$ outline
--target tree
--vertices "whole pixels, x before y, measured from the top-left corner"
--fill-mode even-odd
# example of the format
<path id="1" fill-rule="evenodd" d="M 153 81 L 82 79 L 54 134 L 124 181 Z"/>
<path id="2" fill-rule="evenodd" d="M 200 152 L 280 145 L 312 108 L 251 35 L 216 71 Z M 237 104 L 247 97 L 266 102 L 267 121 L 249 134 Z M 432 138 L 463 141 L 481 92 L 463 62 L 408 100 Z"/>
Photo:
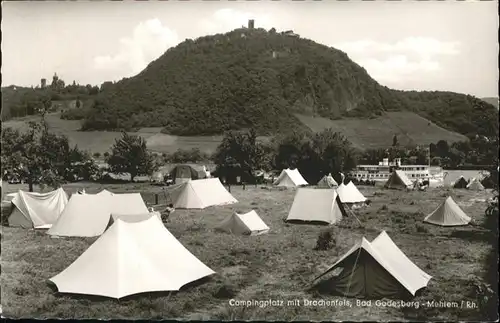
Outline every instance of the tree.
<path id="1" fill-rule="evenodd" d="M 222 174 L 231 182 L 237 176 L 241 176 L 243 180 L 253 180 L 253 171 L 258 169 L 267 168 L 264 164 L 265 159 L 264 148 L 262 144 L 257 141 L 256 131 L 252 129 L 247 132 L 230 132 L 226 133 L 221 143 L 214 154 L 213 160 L 217 167 L 217 173 Z"/>
<path id="2" fill-rule="evenodd" d="M 448 154 L 450 149 L 447 141 L 443 140 L 439 140 L 436 145 L 437 153 L 439 157 L 446 157 Z"/>
<path id="3" fill-rule="evenodd" d="M 32 192 L 35 184 L 39 183 L 42 188 L 47 185 L 55 189 L 68 180 L 73 180 L 73 176 L 75 164 L 86 161 L 87 154 L 83 152 L 79 151 L 77 147 L 70 148 L 68 137 L 51 133 L 46 122 L 42 119 L 41 123 L 30 122 L 28 130 L 24 132 L 10 128 L 6 128 L 2 129 L 2 152 L 1 159 L 2 173 L 11 176 L 15 176 L 26 181 L 29 186 L 29 191 Z"/>
<path id="4" fill-rule="evenodd" d="M 330 128 L 314 135 L 309 143 L 299 164 L 299 167 L 304 176 L 311 182 L 317 182 L 323 176 L 328 173 L 332 173 L 332 175 L 338 179 L 341 172 L 346 173 L 353 169 L 357 163 L 357 154 L 348 140 L 341 134 Z"/>
<path id="5" fill-rule="evenodd" d="M 151 175 L 158 167 L 155 162 L 153 154 L 147 151 L 146 141 L 142 137 L 134 135 L 130 135 L 125 132 L 122 132 L 122 137 L 115 140 L 115 142 L 111 149 L 111 153 L 106 160 L 112 173 L 120 174 L 129 173 L 131 177 L 132 182 L 137 175 Z"/>
<path id="6" fill-rule="evenodd" d="M 358 157 L 350 142 L 343 136 L 332 129 L 327 129 L 322 132 L 313 135 L 301 133 L 294 133 L 281 139 L 278 145 L 276 160 L 276 166 L 278 169 L 287 168 L 298 168 L 306 180 L 310 182 L 316 182 L 323 176 L 328 173 L 332 173 L 333 177 L 338 177 L 340 172 L 347 172 L 356 166 Z"/>
<path id="7" fill-rule="evenodd" d="M 395 134 L 393 137 L 393 141 L 392 146 L 395 147 L 399 145 L 398 140 L 397 134 L 396 136 Z"/>

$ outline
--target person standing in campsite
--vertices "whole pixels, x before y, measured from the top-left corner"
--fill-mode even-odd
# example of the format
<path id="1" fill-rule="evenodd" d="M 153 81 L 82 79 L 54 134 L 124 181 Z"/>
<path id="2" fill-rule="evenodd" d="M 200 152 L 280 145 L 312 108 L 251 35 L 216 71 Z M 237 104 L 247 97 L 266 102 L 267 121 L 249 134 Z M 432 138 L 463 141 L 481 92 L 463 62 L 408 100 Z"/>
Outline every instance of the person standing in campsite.
<path id="1" fill-rule="evenodd" d="M 176 210 L 171 202 L 167 207 L 162 213 L 162 222 L 164 217 L 166 222 L 167 221 L 168 221 L 170 214 L 171 214 Z"/>

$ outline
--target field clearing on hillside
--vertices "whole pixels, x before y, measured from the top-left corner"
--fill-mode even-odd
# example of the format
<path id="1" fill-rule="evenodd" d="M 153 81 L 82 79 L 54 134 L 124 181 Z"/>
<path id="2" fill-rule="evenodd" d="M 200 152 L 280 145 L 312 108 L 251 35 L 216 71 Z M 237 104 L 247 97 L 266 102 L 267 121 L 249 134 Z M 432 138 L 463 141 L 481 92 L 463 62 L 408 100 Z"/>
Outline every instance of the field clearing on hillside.
<path id="1" fill-rule="evenodd" d="M 165 225 L 186 248 L 217 273 L 200 283 L 188 286 L 177 293 L 154 293 L 132 296 L 119 301 L 96 297 L 59 295 L 49 288 L 47 280 L 63 270 L 84 252 L 96 238 L 68 238 L 52 239 L 41 231 L 2 227 L 2 308 L 5 316 L 18 318 L 105 319 L 163 319 L 167 318 L 217 320 L 368 320 L 372 321 L 443 320 L 485 320 L 485 311 L 480 309 L 435 308 L 403 309 L 387 307 L 322 307 L 286 306 L 288 300 L 320 299 L 331 300 L 344 298 L 327 295 L 314 295 L 306 291 L 313 279 L 331 265 L 362 236 L 372 239 L 384 229 L 404 253 L 423 270 L 433 276 L 428 286 L 416 300 L 421 301 L 478 301 L 473 293 L 473 281 L 481 281 L 489 264 L 485 264 L 485 259 L 492 247 L 481 227 L 444 228 L 421 223 L 424 215 L 432 211 L 449 193 L 477 224 L 484 220 L 485 202 L 477 202 L 491 197 L 491 192 L 472 192 L 467 190 L 433 189 L 426 192 L 400 192 L 360 186 L 359 189 L 373 202 L 369 207 L 355 211 L 363 226 L 351 217 L 343 219 L 335 229 L 337 247 L 328 251 L 313 251 L 317 237 L 324 226 L 287 224 L 282 221 L 287 215 L 295 194 L 294 190 L 277 191 L 250 186 L 245 191 L 240 187 L 231 187 L 232 194 L 239 200 L 238 204 L 201 210 L 176 210 Z M 255 209 L 271 230 L 269 234 L 254 237 L 233 235 L 214 231 L 215 226 L 234 211 L 244 212 Z M 99 185 L 88 183 L 63 186 L 70 193 L 85 185 L 88 193 L 95 193 L 105 188 L 114 192 L 143 192 L 146 200 L 161 189 L 147 184 Z M 283 300 L 285 305 L 280 307 L 231 307 L 229 300 L 266 300 L 271 298 Z M 6 185 L 4 194 L 20 189 L 21 185 Z"/>
<path id="2" fill-rule="evenodd" d="M 445 140 L 449 142 L 463 141 L 468 139 L 460 134 L 446 130 L 438 126 L 426 119 L 412 112 L 389 112 L 385 115 L 374 119 L 352 119 L 332 120 L 324 118 L 300 115 L 296 115 L 298 119 L 310 128 L 315 132 L 319 132 L 327 128 L 331 128 L 345 135 L 348 140 L 352 142 L 354 146 L 360 149 L 367 149 L 386 148 L 392 144 L 393 137 L 396 133 L 401 146 L 414 144 L 427 145 L 431 143 L 436 143 L 440 140 Z"/>
<path id="3" fill-rule="evenodd" d="M 121 136 L 121 132 L 107 131 L 95 131 L 87 132 L 79 131 L 81 124 L 79 120 L 66 120 L 60 119 L 59 114 L 57 113 L 45 116 L 50 127 L 53 132 L 66 135 L 69 139 L 71 144 L 76 145 L 82 149 L 90 151 L 93 153 L 98 152 L 102 154 L 107 151 L 109 151 L 115 140 Z M 145 128 L 135 132 L 129 132 L 132 134 L 139 135 L 146 139 L 148 148 L 154 151 L 162 153 L 172 153 L 180 148 L 185 149 L 197 148 L 209 154 L 214 152 L 222 139 L 222 136 L 204 136 L 188 137 L 174 136 L 160 133 L 161 128 Z M 39 119 L 38 117 L 28 117 L 20 119 L 10 120 L 2 123 L 2 127 L 10 127 L 22 130 L 27 129 L 27 122 Z"/>

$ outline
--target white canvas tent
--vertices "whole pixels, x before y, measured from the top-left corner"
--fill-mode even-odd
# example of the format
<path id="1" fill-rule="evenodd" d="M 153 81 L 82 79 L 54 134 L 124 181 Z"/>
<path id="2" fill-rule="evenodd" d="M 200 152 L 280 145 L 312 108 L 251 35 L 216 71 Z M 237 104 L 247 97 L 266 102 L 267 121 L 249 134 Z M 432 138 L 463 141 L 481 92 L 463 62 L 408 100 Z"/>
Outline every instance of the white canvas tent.
<path id="1" fill-rule="evenodd" d="M 68 198 L 66 192 L 61 188 L 47 193 L 38 193 L 19 191 L 12 199 L 13 209 L 8 218 L 9 226 L 16 227 L 29 228 L 46 229 L 51 227 L 57 220 L 68 202 Z"/>
<path id="2" fill-rule="evenodd" d="M 374 239 L 371 243 L 364 237 L 331 267 L 317 279 L 338 268 L 343 269 L 340 273 L 323 283 L 324 288 L 339 294 L 350 297 L 382 298 L 387 297 L 401 297 L 409 294 L 414 296 L 419 289 L 427 286 L 428 282 L 432 277 L 423 271 L 412 262 L 398 247 L 390 238 L 384 230 L 378 237 Z"/>
<path id="3" fill-rule="evenodd" d="M 331 175 L 332 174 L 327 174 L 329 175 L 325 175 L 317 184 L 317 187 L 322 188 L 333 188 L 338 187 L 338 183 L 335 180 Z"/>
<path id="4" fill-rule="evenodd" d="M 439 207 L 427 216 L 425 217 L 424 222 L 442 226 L 456 226 L 465 225 L 470 224 L 471 218 L 467 216 L 463 210 L 459 207 L 453 199 L 449 196 Z"/>
<path id="5" fill-rule="evenodd" d="M 238 202 L 226 189 L 222 184 L 218 178 L 208 178 L 206 179 L 192 180 L 170 187 L 168 192 L 173 202 L 172 203 L 174 208 L 193 209 L 203 209 L 211 206 L 232 204 Z"/>
<path id="6" fill-rule="evenodd" d="M 352 181 L 345 185 L 343 183 L 337 188 L 337 192 L 342 203 L 351 204 L 361 204 L 366 202 L 366 198 L 363 195 L 357 188 Z"/>
<path id="7" fill-rule="evenodd" d="M 413 187 L 413 183 L 412 182 L 407 176 L 405 172 L 401 170 L 394 170 L 384 186 L 385 188 L 394 189 L 405 189 Z"/>
<path id="8" fill-rule="evenodd" d="M 341 220 L 345 212 L 338 196 L 335 190 L 325 190 L 309 188 L 299 188 L 296 194 L 291 208 L 287 217 L 287 221 L 297 220 L 302 221 L 316 222 L 317 221 L 332 224 Z"/>
<path id="9" fill-rule="evenodd" d="M 477 178 L 473 178 L 469 183 L 466 188 L 470 190 L 483 190 L 485 189 L 483 185 L 481 183 Z"/>
<path id="10" fill-rule="evenodd" d="M 274 181 L 273 185 L 275 185 L 281 187 L 296 187 L 300 186 L 309 185 L 307 181 L 303 178 L 298 169 L 283 169 L 279 177 Z"/>
<path id="11" fill-rule="evenodd" d="M 62 272 L 49 280 L 57 286 L 59 292 L 66 293 L 96 295 L 119 299 L 130 295 L 147 292 L 166 291 L 177 291 L 184 285 L 215 273 L 192 254 L 170 233 L 156 216 L 152 216 L 146 219 L 136 220 L 127 220 L 121 217 L 77 259 Z"/>
<path id="12" fill-rule="evenodd" d="M 270 229 L 259 216 L 254 210 L 250 211 L 250 212 L 243 214 L 234 213 L 225 219 L 218 227 L 219 230 L 228 232 L 236 234 L 257 235 L 268 233 Z"/>
<path id="13" fill-rule="evenodd" d="M 112 214 L 111 217 L 113 223 L 117 221 L 119 219 L 123 219 L 128 222 L 138 222 L 144 220 L 149 219 L 149 217 L 154 216 L 158 217 L 161 221 L 161 213 L 159 212 L 148 212 L 150 213 L 134 214 Z"/>
<path id="14" fill-rule="evenodd" d="M 139 193 L 117 194 L 104 190 L 97 194 L 73 194 L 70 199 L 66 207 L 57 221 L 46 234 L 57 236 L 69 236 L 92 237 L 101 235 L 106 229 L 110 222 L 112 214 L 125 215 L 147 214 L 149 212 Z"/>

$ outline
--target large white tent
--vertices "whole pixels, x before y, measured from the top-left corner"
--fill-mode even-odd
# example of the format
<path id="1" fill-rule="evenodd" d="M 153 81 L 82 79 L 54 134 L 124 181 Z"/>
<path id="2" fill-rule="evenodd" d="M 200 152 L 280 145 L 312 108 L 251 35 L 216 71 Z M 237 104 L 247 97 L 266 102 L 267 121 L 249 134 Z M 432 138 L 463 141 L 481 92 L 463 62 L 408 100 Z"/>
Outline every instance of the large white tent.
<path id="1" fill-rule="evenodd" d="M 363 195 L 357 188 L 352 181 L 346 185 L 342 183 L 337 189 L 337 192 L 342 203 L 351 204 L 358 204 L 365 203 L 366 199 Z"/>
<path id="2" fill-rule="evenodd" d="M 57 221 L 46 234 L 57 236 L 69 236 L 92 237 L 101 235 L 106 229 L 110 222 L 112 214 L 127 215 L 145 214 L 149 213 L 147 208 L 139 193 L 115 194 L 105 190 L 97 194 L 73 194 L 70 199 L 66 207 Z"/>
<path id="3" fill-rule="evenodd" d="M 283 169 L 279 177 L 274 181 L 273 185 L 275 185 L 281 187 L 297 187 L 302 186 L 309 185 L 307 181 L 303 178 L 298 169 Z"/>
<path id="4" fill-rule="evenodd" d="M 175 208 L 191 209 L 203 209 L 211 206 L 232 204 L 238 202 L 226 189 L 222 184 L 218 178 L 208 178 L 206 179 L 192 180 L 170 187 L 169 194 L 173 202 L 172 202 Z"/>
<path id="5" fill-rule="evenodd" d="M 218 229 L 224 231 L 236 234 L 258 235 L 267 233 L 270 229 L 259 216 L 254 210 L 250 211 L 250 212 L 243 214 L 234 213 L 225 219 L 218 227 Z"/>
<path id="6" fill-rule="evenodd" d="M 215 273 L 188 250 L 170 233 L 155 215 L 148 218 L 128 220 L 121 217 L 78 258 L 63 271 L 49 280 L 57 286 L 59 292 L 66 293 L 96 295 L 119 299 L 130 295 L 147 292 L 166 291 L 177 291 L 184 285 Z"/>
<path id="7" fill-rule="evenodd" d="M 470 217 L 466 215 L 464 211 L 457 205 L 453 198 L 449 196 L 444 202 L 439 205 L 439 207 L 427 216 L 425 217 L 424 222 L 442 226 L 455 226 L 466 225 L 470 223 L 471 219 Z"/>
<path id="8" fill-rule="evenodd" d="M 371 243 L 364 237 L 332 266 L 321 275 L 317 279 L 338 268 L 344 269 L 339 274 L 322 283 L 328 290 L 345 296 L 352 297 L 383 298 L 388 297 L 403 297 L 409 294 L 414 296 L 419 289 L 427 286 L 428 282 L 432 277 L 423 271 L 408 258 L 398 247 L 387 234 L 384 230 L 378 237 L 374 239 Z"/>
<path id="9" fill-rule="evenodd" d="M 16 227 L 29 228 L 46 229 L 51 227 L 57 220 L 68 202 L 68 198 L 66 192 L 61 188 L 47 193 L 37 193 L 21 191 L 21 189 L 12 199 L 13 209 L 8 218 L 9 226 Z"/>
<path id="10" fill-rule="evenodd" d="M 291 221 L 295 220 L 313 222 L 317 221 L 332 224 L 341 220 L 345 212 L 338 196 L 335 190 L 328 190 L 308 188 L 299 188 L 296 194 L 291 208 L 286 221 Z"/>

